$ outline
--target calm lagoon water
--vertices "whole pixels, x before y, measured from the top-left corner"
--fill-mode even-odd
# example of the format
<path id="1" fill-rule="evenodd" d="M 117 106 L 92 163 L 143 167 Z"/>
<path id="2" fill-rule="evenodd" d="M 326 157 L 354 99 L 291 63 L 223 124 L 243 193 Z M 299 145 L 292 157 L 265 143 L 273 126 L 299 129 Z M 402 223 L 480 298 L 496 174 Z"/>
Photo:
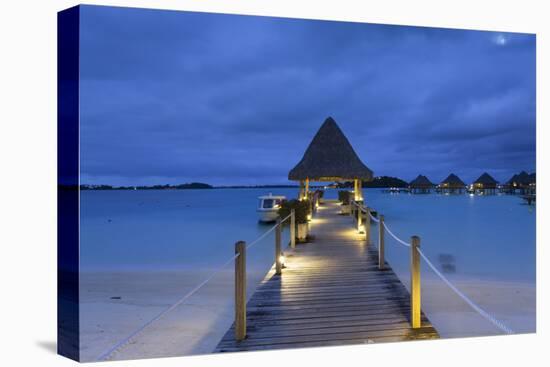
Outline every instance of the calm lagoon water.
<path id="1" fill-rule="evenodd" d="M 259 224 L 256 209 L 259 196 L 269 192 L 265 190 L 249 189 L 215 189 L 205 190 L 81 191 L 81 268 L 85 271 L 110 270 L 184 270 L 190 268 L 204 270 L 216 268 L 234 255 L 234 244 L 239 240 L 250 242 L 256 239 L 274 224 Z M 274 240 L 272 234 L 248 251 L 248 264 L 267 271 L 273 258 Z M 296 190 L 290 189 L 278 189 L 276 193 L 293 197 Z M 288 231 L 284 231 L 283 243 L 288 243 Z"/>
<path id="2" fill-rule="evenodd" d="M 267 189 L 216 189 L 208 190 L 81 191 L 81 270 L 118 270 L 214 268 L 233 255 L 236 240 L 253 241 L 272 226 L 258 223 L 256 209 L 257 197 L 269 193 Z M 536 219 L 534 207 L 525 205 L 519 197 L 502 195 L 484 196 L 454 195 L 416 195 L 383 193 L 380 189 L 368 189 L 364 191 L 367 203 L 385 216 L 386 223 L 395 234 L 407 241 L 412 234 L 420 236 L 422 250 L 451 277 L 481 278 L 535 282 L 535 227 Z M 272 259 L 273 237 L 269 236 L 250 251 L 250 263 L 267 269 Z M 408 251 L 386 235 L 388 258 L 397 272 L 408 267 Z M 296 196 L 297 189 L 272 189 L 273 194 L 281 194 L 291 198 Z M 325 197 L 334 199 L 337 195 L 336 190 L 327 190 Z M 288 234 L 285 230 L 283 241 L 288 244 Z"/>
<path id="3" fill-rule="evenodd" d="M 90 322 L 84 333 L 83 343 L 90 348 L 90 357 L 113 344 L 159 312 L 160 308 L 124 309 L 125 305 L 109 301 L 109 297 L 124 289 L 128 290 L 124 297 L 142 297 L 138 304 L 147 305 L 148 300 L 162 300 L 163 305 L 172 304 L 234 255 L 234 243 L 239 240 L 253 241 L 273 225 L 259 224 L 256 211 L 257 197 L 269 193 L 267 189 L 215 189 L 207 190 L 81 191 L 81 270 L 96 279 L 112 278 L 108 281 L 82 282 L 83 295 L 88 297 L 82 318 Z M 421 248 L 438 268 L 480 306 L 519 332 L 533 332 L 535 328 L 535 231 L 536 219 L 534 207 L 524 205 L 520 197 L 500 195 L 490 196 L 388 194 L 379 189 L 368 189 L 363 191 L 368 205 L 384 215 L 386 223 L 395 234 L 407 241 L 411 235 L 421 236 Z M 430 272 L 423 262 L 422 267 L 422 307 L 441 335 L 446 337 L 498 334 L 498 330 L 471 309 Z M 187 322 L 200 320 L 202 335 L 211 335 L 202 352 L 211 350 L 231 323 L 233 302 L 232 263 L 178 311 L 174 318 L 185 318 L 185 312 L 191 312 Z M 274 232 L 247 251 L 247 270 L 249 274 L 249 296 L 273 263 L 274 253 Z M 409 250 L 386 235 L 386 258 L 405 286 L 409 285 Z M 155 275 L 164 270 L 174 270 L 185 276 L 181 284 Z M 291 198 L 297 196 L 297 189 L 272 189 L 273 194 L 281 194 Z M 337 198 L 337 190 L 326 190 L 325 198 Z M 373 222 L 373 242 L 377 244 L 377 228 Z M 163 334 L 171 328 L 162 324 L 157 327 Z M 288 243 L 288 229 L 283 234 L 283 245 Z M 197 303 L 204 314 L 198 315 Z M 109 275 L 121 271 L 127 275 Z M 106 337 L 105 330 L 109 331 L 110 339 Z M 95 330 L 100 323 L 102 330 Z"/>

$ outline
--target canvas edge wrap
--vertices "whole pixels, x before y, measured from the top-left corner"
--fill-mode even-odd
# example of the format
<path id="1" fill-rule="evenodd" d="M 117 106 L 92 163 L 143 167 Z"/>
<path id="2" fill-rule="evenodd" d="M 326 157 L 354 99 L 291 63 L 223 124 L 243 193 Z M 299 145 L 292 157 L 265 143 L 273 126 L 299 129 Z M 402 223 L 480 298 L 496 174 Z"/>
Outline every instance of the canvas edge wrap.
<path id="1" fill-rule="evenodd" d="M 57 348 L 58 354 L 77 361 L 80 359 L 79 322 L 79 166 L 79 47 L 80 7 L 76 6 L 62 11 L 57 14 L 58 31 L 57 36 L 57 81 L 58 85 L 57 96 L 58 100 L 57 104 L 58 172 L 58 202 L 57 231 L 58 235 L 57 250 L 57 307 Z"/>

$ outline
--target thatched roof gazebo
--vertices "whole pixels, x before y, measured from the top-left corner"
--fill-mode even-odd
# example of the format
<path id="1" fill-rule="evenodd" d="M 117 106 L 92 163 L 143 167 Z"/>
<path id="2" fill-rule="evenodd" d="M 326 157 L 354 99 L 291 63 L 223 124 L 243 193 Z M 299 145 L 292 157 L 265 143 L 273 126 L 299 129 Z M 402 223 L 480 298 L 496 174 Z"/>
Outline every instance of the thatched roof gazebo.
<path id="1" fill-rule="evenodd" d="M 355 200 L 362 200 L 361 186 L 360 182 L 373 180 L 373 172 L 360 160 L 347 138 L 332 117 L 328 117 L 324 122 L 309 145 L 299 163 L 289 172 L 288 176 L 289 180 L 300 182 L 300 199 L 307 197 L 310 181 L 347 181 L 354 180 L 355 188 Z"/>
<path id="2" fill-rule="evenodd" d="M 445 192 L 452 193 L 458 191 L 460 194 L 464 189 L 466 185 L 458 176 L 453 173 L 451 173 L 446 179 L 442 181 L 439 185 L 443 192 Z"/>
<path id="3" fill-rule="evenodd" d="M 431 189 L 435 186 L 426 176 L 422 175 L 418 175 L 416 178 L 409 183 L 409 189 L 410 189 L 412 193 L 429 193 Z"/>

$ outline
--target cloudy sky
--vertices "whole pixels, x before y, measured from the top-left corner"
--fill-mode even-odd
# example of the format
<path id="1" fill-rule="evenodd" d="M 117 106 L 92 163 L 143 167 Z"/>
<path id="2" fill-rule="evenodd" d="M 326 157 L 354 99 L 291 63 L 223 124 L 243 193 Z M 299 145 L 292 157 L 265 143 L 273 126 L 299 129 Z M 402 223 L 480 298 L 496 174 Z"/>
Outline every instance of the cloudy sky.
<path id="1" fill-rule="evenodd" d="M 81 182 L 90 184 L 135 185 L 200 181 L 218 185 L 288 183 L 288 171 L 299 161 L 312 138 L 326 117 L 333 116 L 365 164 L 377 175 L 390 175 L 409 180 L 421 172 L 437 183 L 453 171 L 466 181 L 474 180 L 485 170 L 502 182 L 518 170 L 535 170 L 535 36 L 515 33 L 471 31 L 322 21 L 84 6 L 81 15 Z"/>

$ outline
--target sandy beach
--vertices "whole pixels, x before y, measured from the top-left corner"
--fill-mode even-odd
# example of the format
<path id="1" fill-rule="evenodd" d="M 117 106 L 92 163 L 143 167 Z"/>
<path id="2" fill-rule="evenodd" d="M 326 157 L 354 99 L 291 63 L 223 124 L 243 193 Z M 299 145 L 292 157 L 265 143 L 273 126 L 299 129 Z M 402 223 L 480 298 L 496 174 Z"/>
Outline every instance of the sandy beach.
<path id="1" fill-rule="evenodd" d="M 506 281 L 480 280 L 469 279 L 452 281 L 454 285 L 487 312 L 510 328 L 516 333 L 531 333 L 536 331 L 536 287 L 533 283 Z M 424 311 L 443 338 L 501 335 L 504 333 L 477 313 L 442 282 L 434 279 L 425 279 L 423 283 L 422 302 Z"/>
<path id="2" fill-rule="evenodd" d="M 210 275 L 213 271 L 184 270 L 176 271 L 87 272 L 81 274 L 80 284 L 81 294 L 81 356 L 83 361 L 93 361 L 150 320 L 175 303 Z M 233 299 L 234 293 L 233 270 L 230 266 L 217 275 L 202 288 L 177 307 L 149 326 L 111 354 L 109 358 L 114 360 L 176 356 L 208 353 L 212 351 L 233 322 Z M 251 272 L 249 276 L 249 294 L 258 281 L 265 277 L 264 272 Z"/>
<path id="3" fill-rule="evenodd" d="M 172 305 L 209 275 L 207 271 L 130 271 L 126 272 L 90 272 L 81 274 L 81 352 L 83 361 L 93 361 L 161 312 Z M 114 360 L 176 356 L 211 353 L 233 321 L 233 271 L 231 267 L 217 275 L 203 288 L 183 303 L 152 324 L 135 337 L 112 353 L 108 358 Z M 528 283 L 468 280 L 455 283 L 461 290 L 517 333 L 535 332 L 535 286 Z M 423 308 L 442 337 L 464 337 L 502 334 L 498 329 L 480 316 L 439 281 L 427 278 L 423 285 Z M 250 296 L 257 281 L 264 276 L 254 272 L 249 289 Z"/>

